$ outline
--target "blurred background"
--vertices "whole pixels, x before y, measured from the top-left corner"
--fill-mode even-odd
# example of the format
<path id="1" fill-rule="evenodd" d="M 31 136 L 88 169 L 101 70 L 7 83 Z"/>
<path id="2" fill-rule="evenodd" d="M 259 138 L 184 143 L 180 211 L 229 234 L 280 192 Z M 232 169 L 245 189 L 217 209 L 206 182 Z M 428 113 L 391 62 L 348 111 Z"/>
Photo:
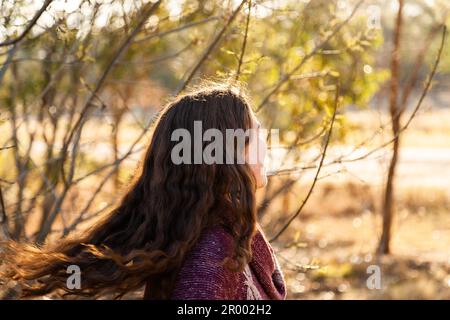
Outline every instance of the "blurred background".
<path id="1" fill-rule="evenodd" d="M 279 144 L 272 144 L 268 164 L 271 174 L 267 188 L 258 192 L 258 211 L 262 225 L 276 252 L 286 277 L 289 299 L 450 299 L 450 49 L 445 40 L 445 25 L 449 25 L 450 2 L 443 0 L 243 0 L 168 0 L 164 1 L 98 0 L 44 1 L 0 0 L 0 239 L 15 239 L 41 244 L 54 241 L 84 229 L 113 208 L 126 188 L 147 145 L 155 115 L 170 98 L 203 81 L 240 81 L 248 88 L 256 115 L 266 128 L 279 129 Z M 0 297 L 11 295 L 10 287 L 0 287 Z"/>

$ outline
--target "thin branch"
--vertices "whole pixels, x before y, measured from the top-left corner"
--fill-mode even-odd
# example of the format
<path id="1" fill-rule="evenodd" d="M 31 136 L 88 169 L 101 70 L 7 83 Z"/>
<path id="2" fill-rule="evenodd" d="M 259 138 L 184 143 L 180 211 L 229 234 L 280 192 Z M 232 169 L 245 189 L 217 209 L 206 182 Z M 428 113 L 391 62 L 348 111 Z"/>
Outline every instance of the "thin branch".
<path id="1" fill-rule="evenodd" d="M 279 238 L 280 235 L 287 229 L 294 219 L 300 214 L 311 195 L 313 191 L 319 176 L 326 154 L 330 140 L 335 120 L 337 112 L 339 99 L 340 85 L 338 81 L 336 88 L 333 113 L 329 129 L 326 139 L 321 159 L 313 181 L 310 187 L 306 196 L 300 206 L 288 221 L 273 238 L 269 240 L 272 242 Z"/>
<path id="2" fill-rule="evenodd" d="M 325 131 L 326 131 L 326 127 L 324 125 L 319 132 L 303 140 L 297 142 L 292 146 L 288 147 L 288 149 L 292 149 L 296 147 L 302 146 L 310 143 L 322 136 Z"/>
<path id="3" fill-rule="evenodd" d="M 259 112 L 265 105 L 274 94 L 281 88 L 283 84 L 290 80 L 293 75 L 311 58 L 319 52 L 342 28 L 344 26 L 350 21 L 358 9 L 365 0 L 360 0 L 354 8 L 349 16 L 343 21 L 339 24 L 335 28 L 319 45 L 315 46 L 313 50 L 309 53 L 305 55 L 302 59 L 289 73 L 285 74 L 275 86 L 263 99 L 254 112 Z"/>
<path id="4" fill-rule="evenodd" d="M 115 53 L 100 77 L 96 83 L 95 87 L 87 99 L 78 119 L 65 140 L 60 153 L 62 159 L 60 169 L 62 179 L 64 183 L 64 187 L 59 197 L 55 202 L 52 210 L 43 224 L 41 229 L 37 235 L 36 242 L 43 243 L 51 229 L 51 227 L 71 186 L 70 180 L 73 179 L 75 163 L 75 154 L 77 150 L 77 146 L 81 137 L 83 126 L 92 107 L 94 100 L 101 89 L 107 77 L 116 63 L 132 43 L 132 41 L 141 30 L 147 20 L 157 9 L 161 3 L 161 1 L 156 1 L 158 2 L 144 4 L 140 16 L 136 25 L 132 32 L 126 37 Z M 64 170 L 64 160 L 67 154 L 68 149 L 71 142 L 75 137 L 75 141 L 73 145 L 72 156 L 69 172 L 69 180 L 67 180 Z"/>
<path id="5" fill-rule="evenodd" d="M 442 27 L 442 35 L 441 42 L 436 59 L 435 60 L 434 64 L 427 81 L 425 85 L 421 95 L 413 111 L 404 126 L 401 127 L 396 135 L 391 139 L 363 155 L 359 157 L 352 159 L 345 160 L 345 162 L 352 162 L 360 160 L 365 158 L 395 141 L 401 133 L 407 129 L 419 110 L 431 86 L 434 77 L 438 67 L 445 44 L 446 39 L 447 29 L 444 24 Z"/>
<path id="6" fill-rule="evenodd" d="M 377 152 L 383 149 L 395 141 L 395 139 L 407 129 L 419 110 L 430 88 L 442 55 L 445 44 L 447 32 L 447 28 L 444 24 L 442 27 L 442 36 L 440 46 L 436 58 L 421 95 L 413 111 L 406 122 L 392 138 L 360 156 L 355 158 L 347 159 L 345 158 L 351 155 L 357 148 L 353 149 L 353 151 L 346 155 L 337 158 L 322 166 L 325 167 L 335 164 L 354 162 L 365 159 Z M 315 166 L 305 166 L 301 167 L 298 167 L 282 169 L 272 173 L 272 175 L 277 175 L 292 174 L 304 170 L 317 168 Z M 357 147 L 362 147 L 369 139 L 360 143 Z M 381 130 L 388 124 L 380 126 Z"/>
<path id="7" fill-rule="evenodd" d="M 1 184 L 0 185 L 0 225 L 2 233 L 3 234 L 1 234 L 3 238 L 9 238 L 10 236 L 8 225 L 8 217 L 7 217 L 5 205 L 3 196 Z"/>
<path id="8" fill-rule="evenodd" d="M 269 196 L 269 195 L 264 198 L 258 210 L 258 214 L 261 219 L 264 215 L 265 215 L 270 204 L 274 199 L 288 191 L 294 186 L 297 181 L 296 179 L 289 179 L 286 183 L 281 186 L 276 190 Z"/>
<path id="9" fill-rule="evenodd" d="M 159 57 L 149 60 L 131 60 L 133 61 L 120 60 L 116 63 L 118 64 L 122 64 L 131 65 L 129 64 L 139 65 L 143 67 L 145 67 L 148 65 L 152 65 L 171 59 L 175 58 L 179 56 L 183 53 L 190 49 L 190 47 L 195 43 L 194 39 L 193 41 L 190 41 L 187 45 L 175 52 Z"/>
<path id="10" fill-rule="evenodd" d="M 220 18 L 216 16 L 212 16 L 214 17 L 209 17 L 203 20 L 190 23 L 184 25 L 176 28 L 161 32 L 153 34 L 150 35 L 142 38 L 136 39 L 132 42 L 137 43 L 138 43 L 152 39 L 157 37 L 160 38 L 172 33 L 178 32 L 196 26 L 212 21 L 217 20 Z"/>
<path id="11" fill-rule="evenodd" d="M 0 151 L 8 149 L 14 148 L 17 146 L 13 145 L 12 146 L 0 147 Z"/>
<path id="12" fill-rule="evenodd" d="M 76 133 L 80 137 L 83 124 L 95 98 L 100 90 L 107 77 L 116 63 L 127 49 L 131 45 L 132 41 L 144 25 L 148 18 L 160 5 L 161 1 L 157 1 L 148 8 L 146 4 L 142 11 L 142 15 L 138 23 L 135 28 L 123 42 L 109 63 L 96 83 L 95 87 L 88 98 L 80 115 L 71 131 L 70 131 L 61 151 L 62 158 L 64 159 L 66 153 L 69 145 Z M 64 166 L 61 164 L 61 170 L 63 181 L 67 184 L 65 179 Z"/>
<path id="13" fill-rule="evenodd" d="M 177 90 L 177 94 L 181 92 L 185 89 L 201 66 L 206 60 L 219 42 L 238 14 L 247 0 L 243 0 L 238 7 L 234 11 L 220 31 L 205 51 L 186 78 Z"/>
<path id="14" fill-rule="evenodd" d="M 395 117 L 400 118 L 403 113 L 407 107 L 407 103 L 413 89 L 416 86 L 419 75 L 420 68 L 425 58 L 425 54 L 427 53 L 430 46 L 433 40 L 437 34 L 440 28 L 439 24 L 438 26 L 434 25 L 430 30 L 428 34 L 422 47 L 417 55 L 415 63 L 413 68 L 412 73 L 402 93 L 399 111 Z"/>
<path id="15" fill-rule="evenodd" d="M 11 185 L 15 183 L 15 182 L 10 181 L 2 178 L 0 178 L 0 182 L 6 183 Z"/>
<path id="16" fill-rule="evenodd" d="M 239 59 L 238 66 L 236 73 L 236 78 L 235 76 L 236 81 L 239 80 L 240 75 L 241 71 L 241 67 L 242 65 L 245 52 L 247 43 L 248 33 L 249 26 L 250 20 L 251 10 L 252 2 L 253 1 L 249 0 L 248 5 L 248 11 L 246 20 L 246 24 L 243 42 L 241 52 Z"/>
<path id="17" fill-rule="evenodd" d="M 10 39 L 0 43 L 0 47 L 5 46 L 14 45 L 18 43 L 29 33 L 40 17 L 46 10 L 52 1 L 53 0 L 46 0 L 40 9 L 34 16 L 30 22 L 27 26 L 19 36 L 13 39 Z"/>
<path id="18" fill-rule="evenodd" d="M 16 43 L 8 52 L 8 54 L 5 62 L 2 66 L 0 70 L 0 85 L 8 68 L 8 66 L 11 62 L 13 59 L 14 54 L 15 54 L 18 49 L 18 45 Z"/>
<path id="19" fill-rule="evenodd" d="M 139 137 L 137 137 L 128 150 L 121 158 L 119 158 L 112 163 L 104 166 L 97 169 L 74 181 L 74 184 L 91 175 L 97 173 L 106 169 L 110 167 L 114 167 L 103 179 L 98 186 L 96 190 L 88 201 L 84 208 L 79 215 L 71 225 L 64 229 L 63 236 L 65 236 L 70 232 L 75 229 L 78 224 L 84 221 L 85 215 L 94 201 L 97 196 L 102 190 L 106 183 L 122 162 L 130 156 L 134 152 L 140 151 L 143 147 L 140 148 L 136 151 L 133 150 L 139 141 L 144 137 L 148 130 L 153 124 L 156 116 L 150 119 L 148 123 L 142 131 Z"/>

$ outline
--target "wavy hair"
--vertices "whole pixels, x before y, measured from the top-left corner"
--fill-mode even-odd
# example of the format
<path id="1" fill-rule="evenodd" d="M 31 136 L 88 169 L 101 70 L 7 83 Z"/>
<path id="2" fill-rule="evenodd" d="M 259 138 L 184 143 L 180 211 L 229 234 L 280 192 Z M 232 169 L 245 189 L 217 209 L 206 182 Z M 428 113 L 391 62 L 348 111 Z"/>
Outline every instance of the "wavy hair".
<path id="1" fill-rule="evenodd" d="M 40 296 L 54 292 L 59 294 L 98 297 L 111 294 L 118 298 L 145 285 L 152 299 L 165 299 L 170 298 L 178 272 L 187 254 L 197 242 L 204 229 L 218 224 L 223 225 L 231 234 L 235 240 L 233 254 L 223 262 L 226 267 L 235 271 L 242 270 L 251 258 L 251 240 L 256 230 L 255 190 L 256 186 L 255 178 L 247 164 L 174 164 L 171 160 L 171 151 L 176 142 L 170 140 L 174 129 L 185 128 L 193 135 L 194 121 L 202 121 L 203 129 L 216 128 L 225 134 L 226 129 L 250 129 L 252 125 L 252 112 L 247 97 L 240 87 L 228 84 L 211 86 L 179 96 L 163 108 L 155 124 L 150 142 L 133 180 L 115 208 L 93 226 L 81 234 L 39 247 L 29 244 L 10 241 L 4 243 L 1 255 L 5 268 L 3 274 L 6 278 L 18 281 L 22 288 L 21 293 L 22 297 Z M 70 289 L 65 285 L 68 275 L 66 271 L 69 265 L 77 265 L 81 269 L 82 289 Z"/>

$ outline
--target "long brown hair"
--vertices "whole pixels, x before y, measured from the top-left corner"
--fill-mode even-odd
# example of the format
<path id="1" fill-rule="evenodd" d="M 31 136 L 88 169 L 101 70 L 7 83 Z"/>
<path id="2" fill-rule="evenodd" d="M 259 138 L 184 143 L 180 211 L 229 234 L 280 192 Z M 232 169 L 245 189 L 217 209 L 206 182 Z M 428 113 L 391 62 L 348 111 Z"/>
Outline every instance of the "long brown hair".
<path id="1" fill-rule="evenodd" d="M 171 160 L 171 151 L 176 142 L 170 140 L 174 129 L 185 128 L 192 134 L 194 121 L 202 121 L 203 129 L 216 128 L 225 134 L 226 129 L 250 129 L 252 125 L 252 112 L 247 98 L 242 88 L 227 84 L 198 89 L 178 97 L 166 105 L 155 124 L 148 148 L 134 179 L 116 207 L 99 222 L 79 236 L 65 239 L 42 247 L 11 241 L 4 243 L 1 255 L 5 266 L 4 277 L 20 282 L 22 289 L 22 297 L 40 296 L 52 292 L 96 297 L 106 294 L 114 294 L 116 299 L 147 284 L 151 298 L 169 298 L 185 256 L 197 242 L 203 230 L 213 225 L 220 224 L 227 228 L 235 240 L 234 255 L 223 262 L 231 270 L 241 270 L 251 258 L 250 242 L 256 228 L 255 191 L 255 178 L 247 164 L 174 164 Z M 69 289 L 66 285 L 68 265 L 76 265 L 81 269 L 82 289 Z"/>

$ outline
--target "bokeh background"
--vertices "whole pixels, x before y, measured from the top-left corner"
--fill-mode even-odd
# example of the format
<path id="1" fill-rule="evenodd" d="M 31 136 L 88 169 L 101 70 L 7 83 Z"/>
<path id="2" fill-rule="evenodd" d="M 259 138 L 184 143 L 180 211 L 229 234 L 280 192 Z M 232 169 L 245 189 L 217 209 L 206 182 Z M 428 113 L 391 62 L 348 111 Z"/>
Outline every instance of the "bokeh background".
<path id="1" fill-rule="evenodd" d="M 272 143 L 268 165 L 271 174 L 268 186 L 258 192 L 258 211 L 261 223 L 277 254 L 287 280 L 289 299 L 450 299 L 450 48 L 445 39 L 445 25 L 449 25 L 450 2 L 443 0 L 243 0 L 187 0 L 173 1 L 89 0 L 52 1 L 0 0 L 0 237 L 32 242 L 41 245 L 83 230 L 116 204 L 134 173 L 149 139 L 155 115 L 168 100 L 192 86 L 205 85 L 206 81 L 240 81 L 247 87 L 255 112 L 265 127 L 280 130 L 279 143 Z M 380 267 L 381 285 L 378 289 L 368 286 L 370 265 Z M 14 285 L 0 285 L 0 297 L 15 297 Z"/>

